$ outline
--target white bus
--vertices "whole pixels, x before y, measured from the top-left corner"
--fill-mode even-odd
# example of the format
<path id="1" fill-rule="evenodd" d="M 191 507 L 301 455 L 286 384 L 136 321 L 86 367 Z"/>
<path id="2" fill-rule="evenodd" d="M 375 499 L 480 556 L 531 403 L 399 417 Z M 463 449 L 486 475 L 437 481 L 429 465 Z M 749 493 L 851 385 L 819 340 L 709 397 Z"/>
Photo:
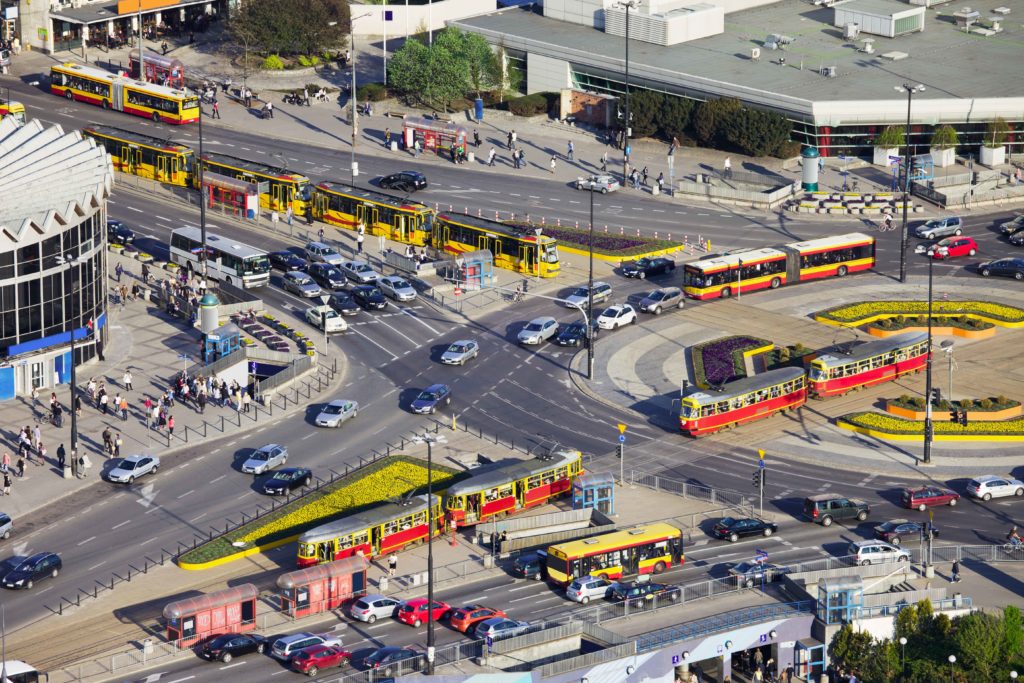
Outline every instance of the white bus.
<path id="1" fill-rule="evenodd" d="M 39 672 L 33 667 L 22 661 L 12 660 L 6 660 L 2 663 L 4 676 L 0 683 L 38 683 L 40 679 Z"/>
<path id="2" fill-rule="evenodd" d="M 271 267 L 267 252 L 213 233 L 206 233 L 207 269 L 208 277 L 236 286 L 247 288 L 258 287 L 269 284 Z M 201 259 L 203 250 L 201 230 L 197 227 L 186 227 L 172 231 L 170 243 L 170 260 L 196 273 L 202 273 Z"/>

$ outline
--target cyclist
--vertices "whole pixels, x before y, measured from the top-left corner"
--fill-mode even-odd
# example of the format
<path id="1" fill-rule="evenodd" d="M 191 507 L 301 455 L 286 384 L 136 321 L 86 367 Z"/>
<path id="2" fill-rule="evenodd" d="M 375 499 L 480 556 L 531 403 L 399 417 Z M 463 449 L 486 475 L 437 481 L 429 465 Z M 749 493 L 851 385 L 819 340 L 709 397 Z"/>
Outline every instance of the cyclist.
<path id="1" fill-rule="evenodd" d="M 884 219 L 884 229 L 889 230 L 893 228 L 893 217 L 891 213 L 886 213 Z"/>
<path id="2" fill-rule="evenodd" d="M 1018 526 L 1013 526 L 1007 536 L 1007 540 L 1009 544 L 1015 547 L 1018 547 L 1024 544 L 1018 532 Z"/>

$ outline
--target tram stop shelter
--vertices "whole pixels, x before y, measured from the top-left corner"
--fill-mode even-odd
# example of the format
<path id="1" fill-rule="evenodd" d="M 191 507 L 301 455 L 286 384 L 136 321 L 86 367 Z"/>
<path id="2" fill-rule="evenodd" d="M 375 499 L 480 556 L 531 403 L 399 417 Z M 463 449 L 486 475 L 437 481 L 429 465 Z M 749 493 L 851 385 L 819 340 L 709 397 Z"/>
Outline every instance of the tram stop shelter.
<path id="1" fill-rule="evenodd" d="M 182 62 L 178 59 L 146 50 L 144 54 L 144 77 L 140 79 L 138 57 L 137 51 L 133 51 L 129 57 L 130 68 L 132 77 L 141 80 L 180 89 L 185 87 L 185 68 Z"/>
<path id="2" fill-rule="evenodd" d="M 293 617 L 300 617 L 325 612 L 339 607 L 347 600 L 365 593 L 367 585 L 367 571 L 370 563 L 364 556 L 354 555 L 342 559 L 286 573 L 278 577 L 277 586 L 282 589 L 281 602 L 283 610 Z"/>
<path id="3" fill-rule="evenodd" d="M 456 264 L 458 268 L 458 282 L 465 290 L 478 290 L 490 285 L 493 281 L 493 268 L 494 256 L 490 250 L 477 250 L 460 254 L 456 259 Z"/>
<path id="4" fill-rule="evenodd" d="M 453 147 L 466 147 L 468 134 L 466 129 L 456 124 L 423 117 L 410 117 L 403 119 L 403 143 L 407 149 L 413 149 L 415 139 L 420 139 L 423 149 L 432 149 L 437 152 L 449 150 Z"/>
<path id="5" fill-rule="evenodd" d="M 603 514 L 610 515 L 614 514 L 615 480 L 611 473 L 593 473 L 580 475 L 575 478 L 572 485 L 572 493 L 573 509 L 583 509 L 590 508 L 599 510 Z"/>
<path id="6" fill-rule="evenodd" d="M 169 641 L 176 642 L 180 648 L 188 647 L 205 638 L 227 632 L 245 632 L 254 630 L 256 626 L 255 617 L 256 602 L 259 592 L 254 584 L 243 584 L 234 587 L 170 603 L 165 606 L 162 613 L 167 623 L 167 637 Z"/>
<path id="7" fill-rule="evenodd" d="M 204 170 L 202 191 L 203 199 L 207 204 L 208 208 L 220 207 L 223 212 L 229 212 L 236 216 L 240 216 L 250 220 L 259 217 L 259 199 L 261 190 L 269 193 L 269 182 L 257 183 L 249 182 Z"/>
<path id="8" fill-rule="evenodd" d="M 241 329 L 233 323 L 228 323 L 217 328 L 205 335 L 203 345 L 203 359 L 207 364 L 224 357 L 241 348 Z"/>

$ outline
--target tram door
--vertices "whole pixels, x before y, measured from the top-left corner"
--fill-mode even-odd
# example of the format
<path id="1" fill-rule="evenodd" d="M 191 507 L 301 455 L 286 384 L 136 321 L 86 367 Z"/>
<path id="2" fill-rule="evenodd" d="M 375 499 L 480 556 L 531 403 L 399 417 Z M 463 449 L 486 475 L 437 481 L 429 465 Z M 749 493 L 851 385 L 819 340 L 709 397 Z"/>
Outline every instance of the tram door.
<path id="1" fill-rule="evenodd" d="M 121 148 L 121 160 L 122 166 L 127 172 L 136 173 L 141 155 L 141 151 L 126 147 Z"/>
<path id="2" fill-rule="evenodd" d="M 314 216 L 321 221 L 329 209 L 329 197 L 325 194 L 318 192 L 314 194 Z"/>
<path id="3" fill-rule="evenodd" d="M 271 193 L 270 200 L 270 204 L 269 208 L 273 210 L 281 210 L 285 208 L 286 203 L 288 200 L 287 192 L 288 188 L 284 185 L 280 183 L 271 183 L 270 188 Z"/>
<path id="4" fill-rule="evenodd" d="M 155 180 L 162 182 L 167 182 L 171 179 L 169 171 L 169 164 L 171 160 L 168 156 L 159 155 L 156 157 Z"/>
<path id="5" fill-rule="evenodd" d="M 324 563 L 333 561 L 335 556 L 335 540 L 328 540 L 317 544 L 317 559 L 318 563 Z"/>
<path id="6" fill-rule="evenodd" d="M 538 246 L 529 244 L 521 244 L 519 250 L 519 269 L 523 272 L 534 275 L 539 275 L 539 269 L 537 257 Z"/>

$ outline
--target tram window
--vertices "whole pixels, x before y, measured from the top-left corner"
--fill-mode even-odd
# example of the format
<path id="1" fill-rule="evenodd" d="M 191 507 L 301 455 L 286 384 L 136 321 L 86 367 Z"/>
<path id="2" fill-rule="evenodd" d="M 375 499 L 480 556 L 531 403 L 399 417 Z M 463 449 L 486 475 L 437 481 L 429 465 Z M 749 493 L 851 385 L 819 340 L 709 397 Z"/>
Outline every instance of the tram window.
<path id="1" fill-rule="evenodd" d="M 557 469 L 554 476 L 558 479 L 563 479 L 568 478 L 569 474 L 569 468 L 564 466 Z"/>
<path id="2" fill-rule="evenodd" d="M 742 407 L 743 401 L 742 397 L 738 397 L 731 400 L 730 409 L 734 410 L 738 409 Z"/>
<path id="3" fill-rule="evenodd" d="M 746 406 L 750 406 L 755 404 L 758 399 L 758 394 L 752 393 L 745 396 L 743 401 Z"/>
<path id="4" fill-rule="evenodd" d="M 706 405 L 701 407 L 700 412 L 700 417 L 708 417 L 715 414 L 715 409 L 713 405 Z"/>
<path id="5" fill-rule="evenodd" d="M 339 549 L 347 549 L 352 547 L 352 535 L 347 535 L 339 539 Z"/>
<path id="6" fill-rule="evenodd" d="M 546 485 L 552 484 L 555 480 L 555 475 L 553 471 L 549 471 L 542 474 L 542 483 Z"/>
<path id="7" fill-rule="evenodd" d="M 352 535 L 354 545 L 363 545 L 368 543 L 368 532 L 363 531 Z"/>
<path id="8" fill-rule="evenodd" d="M 488 490 L 485 497 L 488 502 L 496 500 L 498 497 L 498 488 L 493 488 Z"/>
<path id="9" fill-rule="evenodd" d="M 541 480 L 540 475 L 532 475 L 527 480 L 527 489 L 531 490 L 540 486 Z"/>
<path id="10" fill-rule="evenodd" d="M 871 359 L 871 366 L 873 369 L 881 367 L 883 363 L 883 358 L 880 356 Z"/>
<path id="11" fill-rule="evenodd" d="M 390 535 L 396 533 L 399 529 L 399 524 L 398 520 L 395 520 L 384 523 L 384 531 L 385 535 Z"/>
<path id="12" fill-rule="evenodd" d="M 771 398 L 775 398 L 779 397 L 779 386 L 774 386 L 770 388 L 769 394 Z"/>

